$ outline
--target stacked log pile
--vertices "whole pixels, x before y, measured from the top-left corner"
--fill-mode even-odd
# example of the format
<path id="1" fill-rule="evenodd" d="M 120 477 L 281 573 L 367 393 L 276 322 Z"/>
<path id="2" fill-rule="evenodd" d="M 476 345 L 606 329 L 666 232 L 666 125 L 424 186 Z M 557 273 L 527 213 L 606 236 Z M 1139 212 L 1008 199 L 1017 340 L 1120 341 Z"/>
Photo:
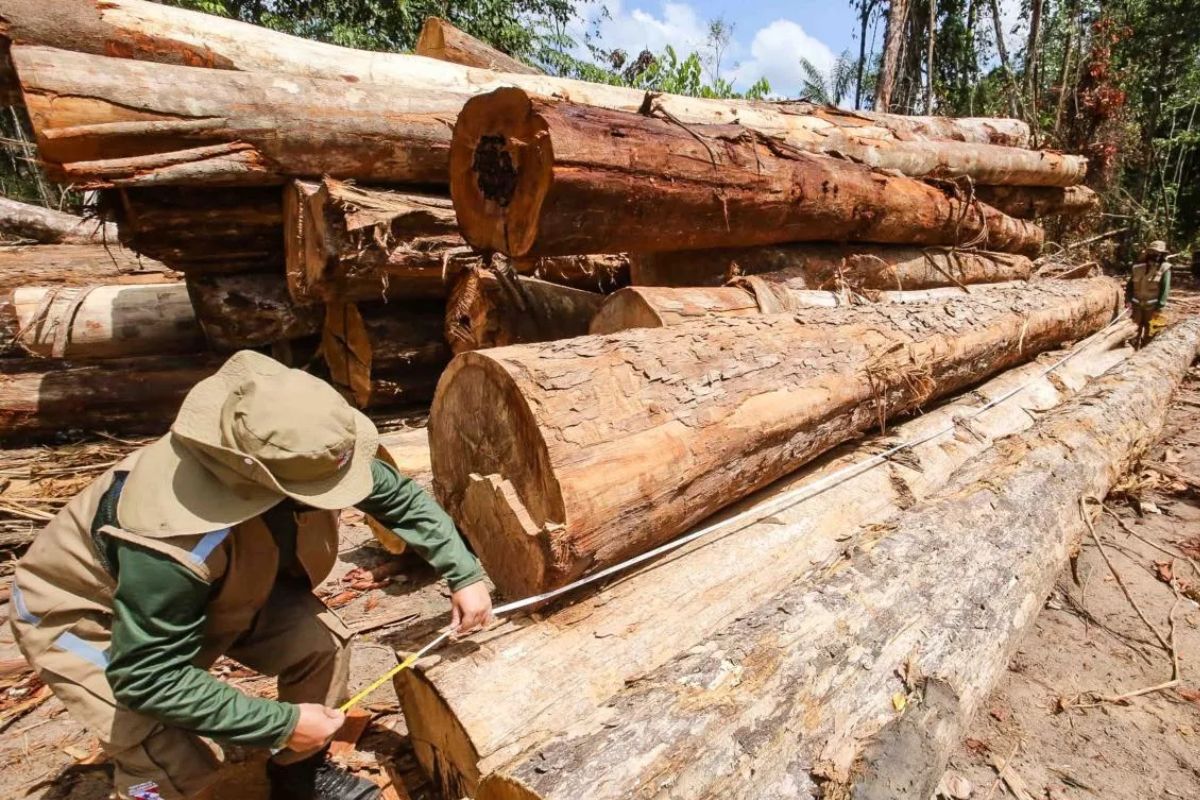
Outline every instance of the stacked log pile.
<path id="1" fill-rule="evenodd" d="M 1044 217 L 1084 214 L 1096 206 L 1081 156 L 1029 149 L 1028 127 L 1018 121 L 905 117 L 784 103 L 678 97 L 549 77 L 435 19 L 426 24 L 415 56 L 346 50 L 142 0 L 10 0 L 0 12 L 4 90 L 25 104 L 48 175 L 95 191 L 122 244 L 182 278 L 149 284 L 64 249 L 23 262 L 23 276 L 75 257 L 70 277 L 5 285 L 0 325 L 19 358 L 0 359 L 0 429 L 32 438 L 75 426 L 161 433 L 183 393 L 230 351 L 251 346 L 322 374 L 362 408 L 432 400 L 428 433 L 431 487 L 472 545 L 501 595 L 514 599 L 567 587 L 716 520 L 732 529 L 618 581 L 543 607 L 537 620 L 506 621 L 444 659 L 423 662 L 397 684 L 419 759 L 451 798 L 886 796 L 898 780 L 929 796 L 950 743 L 992 682 L 1077 530 L 1080 497 L 1103 492 L 1156 431 L 1167 398 L 1200 343 L 1200 324 L 1185 323 L 1127 362 L 1119 286 L 1109 278 L 1038 279 Z M 914 695 L 905 714 L 890 700 L 900 689 Z M 777 502 L 811 488 L 804 502 Z M 966 577 L 938 580 L 948 566 Z"/>

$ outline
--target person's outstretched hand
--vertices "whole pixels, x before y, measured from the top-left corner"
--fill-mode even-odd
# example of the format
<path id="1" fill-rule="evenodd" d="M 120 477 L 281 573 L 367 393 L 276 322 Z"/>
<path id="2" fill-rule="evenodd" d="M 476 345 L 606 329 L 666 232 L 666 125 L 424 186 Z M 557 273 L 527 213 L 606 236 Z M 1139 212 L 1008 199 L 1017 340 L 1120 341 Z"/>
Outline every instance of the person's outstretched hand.
<path id="1" fill-rule="evenodd" d="M 344 723 L 345 715 L 341 711 L 318 704 L 306 703 L 299 705 L 300 715 L 294 730 L 287 742 L 288 749 L 301 753 L 321 748 L 334 736 Z"/>
<path id="2" fill-rule="evenodd" d="M 452 606 L 451 628 L 456 635 L 462 635 L 480 629 L 492 619 L 492 599 L 484 581 L 478 581 L 453 593 L 451 598 Z"/>

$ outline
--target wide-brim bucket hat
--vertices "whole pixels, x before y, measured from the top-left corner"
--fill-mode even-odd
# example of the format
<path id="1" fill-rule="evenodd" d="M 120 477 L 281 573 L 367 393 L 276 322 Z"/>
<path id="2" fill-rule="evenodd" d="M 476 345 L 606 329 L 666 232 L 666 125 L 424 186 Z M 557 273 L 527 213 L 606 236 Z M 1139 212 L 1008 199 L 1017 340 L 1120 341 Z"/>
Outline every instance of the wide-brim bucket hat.
<path id="1" fill-rule="evenodd" d="M 352 408 L 330 384 L 252 350 L 233 354 L 214 375 L 198 383 L 186 396 L 169 433 L 140 452 L 122 491 L 117 512 L 121 528 L 137 533 L 158 536 L 196 534 L 232 526 L 261 514 L 287 496 L 314 509 L 339 509 L 355 505 L 369 494 L 373 485 L 371 463 L 379 448 L 379 434 L 369 418 Z"/>

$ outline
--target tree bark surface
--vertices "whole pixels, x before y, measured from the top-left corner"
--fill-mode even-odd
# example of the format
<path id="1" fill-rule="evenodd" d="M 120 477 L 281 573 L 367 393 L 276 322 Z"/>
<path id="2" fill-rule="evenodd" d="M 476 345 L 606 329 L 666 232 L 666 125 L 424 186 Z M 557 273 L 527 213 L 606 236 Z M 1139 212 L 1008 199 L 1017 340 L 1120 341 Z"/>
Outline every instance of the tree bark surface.
<path id="1" fill-rule="evenodd" d="M 909 304 L 914 303 L 948 302 L 997 289 L 1008 290 L 1025 285 L 1020 283 L 978 284 L 968 288 L 950 287 L 904 291 L 875 291 L 864 294 L 793 288 L 785 282 L 772 283 L 757 275 L 734 280 L 730 286 L 681 288 L 665 287 L 627 287 L 607 297 L 593 317 L 588 332 L 595 335 L 613 334 L 633 328 L 655 328 L 681 324 L 703 318 L 718 316 L 730 317 L 797 312 L 810 307 L 834 308 L 847 307 L 873 302 Z"/>
<path id="2" fill-rule="evenodd" d="M 518 344 L 549 341 L 586 335 L 593 317 L 604 302 L 603 295 L 520 275 L 476 268 L 460 275 L 447 302 L 445 318 L 446 339 L 455 353 Z"/>
<path id="3" fill-rule="evenodd" d="M 460 273 L 483 265 L 483 258 L 469 247 L 459 232 L 456 215 L 449 197 L 364 188 L 325 178 L 322 182 L 294 181 L 285 191 L 286 262 L 289 289 L 297 302 L 354 302 L 385 299 L 444 298 Z M 541 276 L 553 282 L 593 291 L 611 290 L 628 282 L 626 260 L 621 256 L 576 256 L 518 261 L 514 266 L 521 272 Z"/>
<path id="4" fill-rule="evenodd" d="M 606 699 L 738 618 L 742 613 L 815 572 L 842 552 L 847 534 L 884 520 L 933 492 L 968 458 L 986 449 L 993 441 L 1032 426 L 1035 413 L 1049 409 L 1121 359 L 1127 351 L 1114 350 L 1133 327 L 1127 323 L 1089 345 L 1052 376 L 1044 376 L 1042 362 L 1015 368 L 957 399 L 897 426 L 889 434 L 838 449 L 816 466 L 783 479 L 728 513 L 752 512 L 756 521 L 702 540 L 565 605 L 544 609 L 537 620 L 513 619 L 471 638 L 469 643 L 418 663 L 417 671 L 402 673 L 396 682 L 417 755 L 428 774 L 439 779 L 446 797 L 475 796 L 478 780 L 548 738 L 606 716 Z M 948 434 L 923 442 L 901 457 L 864 468 L 864 463 L 895 442 L 921 439 L 1028 383 L 1028 387 Z M 780 496 L 824 485 L 847 468 L 849 477 L 788 507 L 777 507 Z"/>
<path id="5" fill-rule="evenodd" d="M 540 75 L 541 71 L 518 60 L 457 28 L 446 20 L 436 17 L 428 17 L 425 22 L 414 49 L 416 55 L 466 66 L 517 74 Z"/>
<path id="6" fill-rule="evenodd" d="M 323 314 L 320 306 L 301 306 L 291 299 L 283 275 L 275 273 L 241 273 L 190 276 L 187 281 L 187 290 L 191 298 L 197 319 L 209 343 L 216 349 L 226 351 L 265 346 L 280 341 L 314 335 L 320 333 Z"/>
<path id="7" fill-rule="evenodd" d="M 214 374 L 222 360 L 206 356 L 145 356 L 137 358 L 113 359 L 84 363 L 55 359 L 0 359 L 0 429 L 6 444 L 54 439 L 72 431 L 100 431 L 116 434 L 160 435 L 167 431 L 185 394 L 199 381 Z"/>
<path id="8" fill-rule="evenodd" d="M 956 249 L 854 246 L 807 244 L 641 254 L 630 257 L 631 281 L 635 286 L 668 286 L 679 287 L 720 286 L 736 276 L 766 273 L 786 273 L 795 287 L 809 289 L 894 290 L 898 291 L 964 284 L 989 283 L 1028 279 L 1033 273 L 1033 263 L 1026 257 L 1012 254 Z"/>
<path id="9" fill-rule="evenodd" d="M 110 246 L 88 245 L 36 245 L 0 246 L 0 292 L 8 292 L 23 286 L 83 286 L 118 283 L 130 285 L 141 283 L 160 283 L 178 279 L 178 275 L 163 265 L 148 258 L 142 258 L 114 243 Z"/>
<path id="10" fill-rule="evenodd" d="M 884 47 L 880 71 L 877 77 L 874 107 L 877 111 L 888 112 L 890 108 L 900 61 L 910 4 L 909 0 L 890 0 L 885 28 Z"/>
<path id="11" fill-rule="evenodd" d="M 469 100 L 456 124 L 451 159 L 451 192 L 463 237 L 476 248 L 517 257 L 612 252 L 651 252 L 828 240 L 937 245 L 981 244 L 1005 252 L 1036 253 L 1042 245 L 1041 229 L 912 178 L 886 174 L 855 163 L 800 151 L 737 126 L 682 126 L 668 120 L 593 108 L 529 95 L 513 88 Z"/>
<path id="12" fill-rule="evenodd" d="M 95 244 L 114 243 L 118 240 L 116 226 L 97 220 L 88 220 L 75 215 L 40 206 L 27 204 L 0 196 L 0 236 L 45 244 Z"/>
<path id="13" fill-rule="evenodd" d="M 180 283 L 138 285 L 108 285 L 84 287 L 22 287 L 0 297 L 0 348 L 17 347 L 34 356 L 82 359 L 120 358 L 134 356 L 196 353 L 204 349 L 205 343 L 184 284 Z"/>
<path id="14" fill-rule="evenodd" d="M 497 587 L 508 596 L 526 596 L 561 584 L 650 548 L 864 430 L 1103 326 L 1121 303 L 1118 287 L 1107 278 L 1044 284 L 1033 289 L 1001 290 L 948 305 L 907 306 L 886 304 L 840 309 L 811 309 L 802 314 L 708 319 L 678 326 L 465 353 L 456 356 L 441 379 L 431 412 L 430 439 L 438 497 L 471 541 Z"/>
<path id="15" fill-rule="evenodd" d="M 1086 186 L 1054 187 L 979 186 L 974 188 L 981 200 L 1011 216 L 1024 219 L 1032 219 L 1050 216 L 1079 216 L 1100 209 L 1100 200 L 1095 191 Z"/>
<path id="16" fill-rule="evenodd" d="M 603 721 L 588 721 L 531 750 L 482 783 L 479 800 L 595 798 L 860 798 L 864 800 L 923 800 L 931 796 L 972 715 L 1003 673 L 1022 634 L 1037 616 L 1058 574 L 1086 531 L 1084 498 L 1102 498 L 1127 467 L 1158 439 L 1171 397 L 1198 352 L 1200 321 L 1194 317 L 1095 381 L 1077 397 L 1050 412 L 1028 431 L 1001 440 L 958 470 L 947 485 L 886 525 L 860 530 L 821 571 L 760 600 L 760 605 L 659 669 L 647 672 L 607 702 Z"/>
<path id="17" fill-rule="evenodd" d="M 40 0 L 9 0 L 0 14 L 0 31 L 8 41 L 177 65 L 333 79 L 356 85 L 366 82 L 386 83 L 405 94 L 412 88 L 445 92 L 485 93 L 504 86 L 516 86 L 537 94 L 562 96 L 575 102 L 635 112 L 647 101 L 645 91 L 540 75 L 510 74 L 452 64 L 420 56 L 355 50 L 295 37 L 229 19 L 138 0 L 59 0 L 51 6 Z M 817 142 L 835 128 L 853 129 L 856 135 L 889 141 L 922 137 L 1026 147 L 1031 136 L 1028 124 L 1016 119 L 953 119 L 843 111 L 810 103 L 704 99 L 674 95 L 660 95 L 664 107 L 682 121 L 702 123 L 740 123 L 799 142 Z"/>

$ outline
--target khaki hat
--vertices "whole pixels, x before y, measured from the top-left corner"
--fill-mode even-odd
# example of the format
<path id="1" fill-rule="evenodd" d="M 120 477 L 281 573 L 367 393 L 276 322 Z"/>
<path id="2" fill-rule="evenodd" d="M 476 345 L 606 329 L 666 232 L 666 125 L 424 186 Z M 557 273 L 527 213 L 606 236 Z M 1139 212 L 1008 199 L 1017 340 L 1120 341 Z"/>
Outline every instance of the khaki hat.
<path id="1" fill-rule="evenodd" d="M 1168 250 L 1166 242 L 1162 240 L 1156 240 L 1151 242 L 1147 248 L 1148 252 L 1166 254 Z"/>
<path id="2" fill-rule="evenodd" d="M 262 513 L 286 497 L 318 509 L 340 509 L 359 503 L 372 489 L 371 463 L 378 449 L 378 433 L 372 421 L 351 407 L 330 384 L 251 350 L 232 355 L 215 375 L 198 383 L 186 396 L 170 433 L 142 450 L 122 489 L 117 515 L 123 528 L 144 535 L 184 535 L 201 533 L 232 526 Z"/>

